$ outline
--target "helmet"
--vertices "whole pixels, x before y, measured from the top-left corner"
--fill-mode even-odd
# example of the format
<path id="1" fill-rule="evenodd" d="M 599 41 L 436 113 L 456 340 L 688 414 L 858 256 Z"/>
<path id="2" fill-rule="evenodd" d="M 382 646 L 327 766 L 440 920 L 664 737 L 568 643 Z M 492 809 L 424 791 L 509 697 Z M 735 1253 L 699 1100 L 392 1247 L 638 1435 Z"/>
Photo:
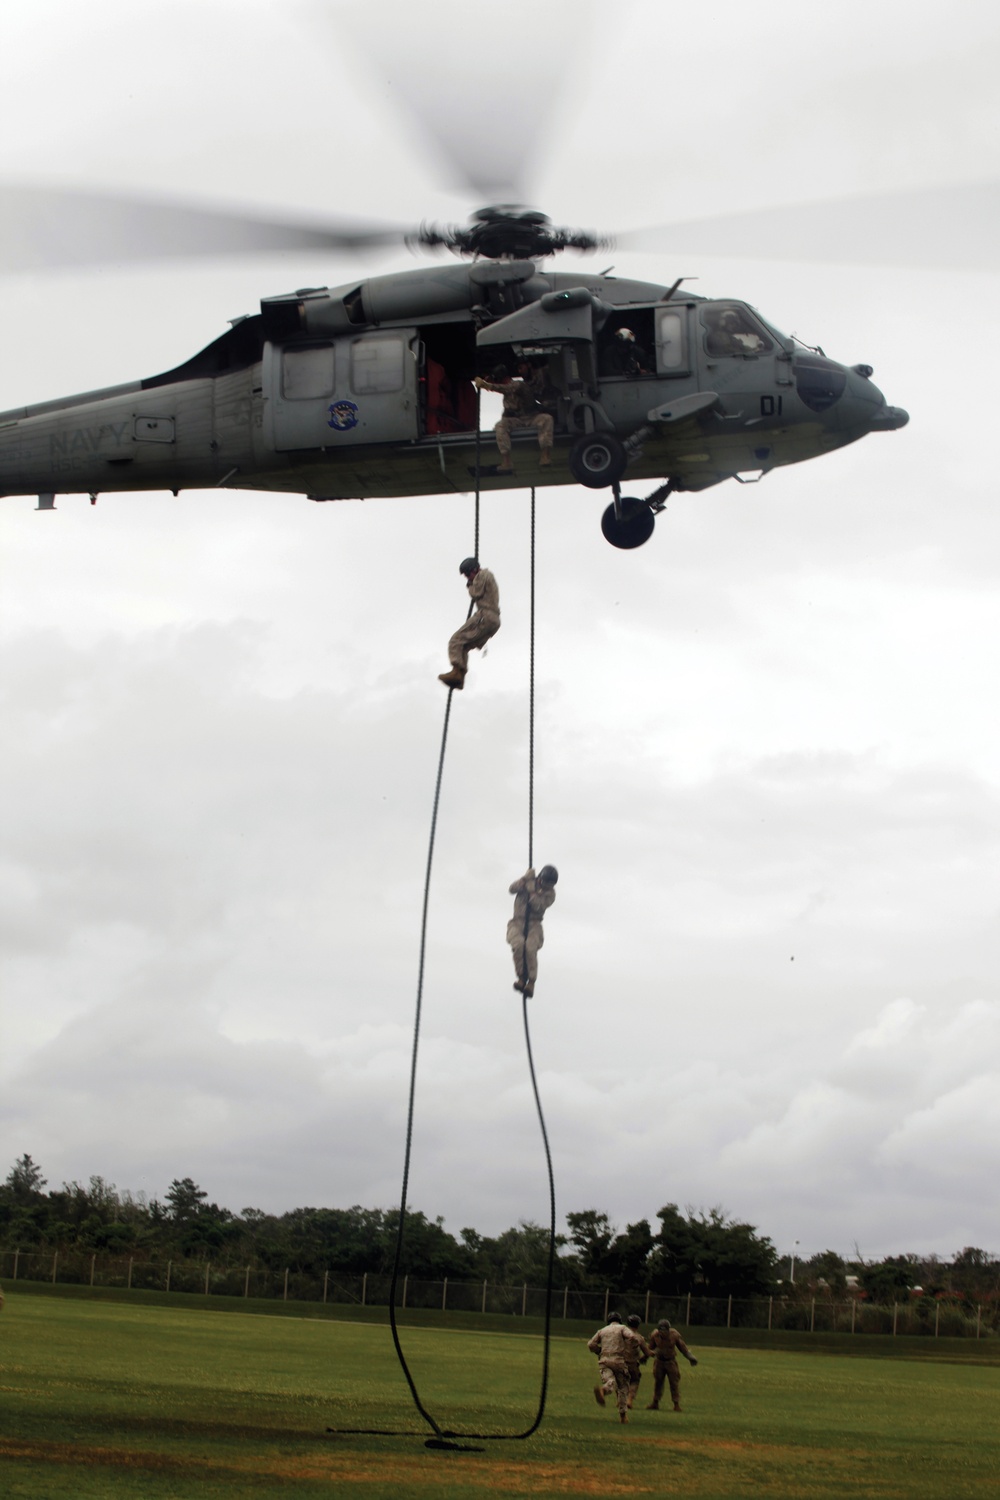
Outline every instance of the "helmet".
<path id="1" fill-rule="evenodd" d="M 657 1327 L 664 1331 L 670 1331 L 672 1326 L 669 1320 L 665 1318 L 658 1321 Z"/>
<path id="2" fill-rule="evenodd" d="M 608 1316 L 608 1323 L 621 1323 L 622 1321 L 621 1315 L 616 1311 L 612 1311 Z"/>
<path id="3" fill-rule="evenodd" d="M 510 379 L 510 372 L 507 364 L 499 364 L 492 369 L 491 374 L 491 380 L 497 383 L 502 383 Z"/>
<path id="4" fill-rule="evenodd" d="M 635 343 L 635 338 L 634 332 L 628 327 L 621 327 L 616 330 L 615 337 L 623 341 Z"/>
<path id="5" fill-rule="evenodd" d="M 478 559 L 474 557 L 467 557 L 459 564 L 459 570 L 461 574 L 468 576 L 479 570 L 480 566 Z"/>
<path id="6" fill-rule="evenodd" d="M 558 871 L 553 865 L 545 865 L 538 871 L 538 879 L 548 885 L 554 886 L 558 880 Z"/>
<path id="7" fill-rule="evenodd" d="M 641 1320 L 637 1314 L 632 1314 L 627 1317 L 627 1323 L 630 1328 L 636 1329 L 641 1325 Z"/>

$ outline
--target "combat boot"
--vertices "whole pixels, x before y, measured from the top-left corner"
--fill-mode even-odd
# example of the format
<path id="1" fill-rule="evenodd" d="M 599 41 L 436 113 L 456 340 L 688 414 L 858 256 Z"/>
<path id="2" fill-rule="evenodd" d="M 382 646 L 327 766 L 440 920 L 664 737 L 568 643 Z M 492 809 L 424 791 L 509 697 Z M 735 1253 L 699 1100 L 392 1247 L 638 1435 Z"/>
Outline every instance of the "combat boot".
<path id="1" fill-rule="evenodd" d="M 546 467 L 551 466 L 552 461 L 551 450 L 548 449 L 542 450 L 539 462 L 540 467 Z"/>
<path id="2" fill-rule="evenodd" d="M 439 680 L 448 687 L 458 690 L 462 690 L 464 685 L 465 670 L 456 666 L 451 669 L 448 673 L 443 674 L 439 674 Z"/>
<path id="3" fill-rule="evenodd" d="M 681 1412 L 682 1408 L 676 1401 L 673 1405 L 673 1410 L 676 1412 Z"/>
<path id="4" fill-rule="evenodd" d="M 606 1404 L 605 1396 L 602 1387 L 599 1385 L 595 1385 L 594 1390 L 595 1398 L 599 1406 L 604 1407 Z"/>
<path id="5" fill-rule="evenodd" d="M 620 1411 L 620 1421 L 623 1425 L 629 1421 L 627 1411 Z"/>
<path id="6" fill-rule="evenodd" d="M 655 1400 L 648 1404 L 646 1409 L 652 1411 L 659 1410 L 659 1402 Z"/>

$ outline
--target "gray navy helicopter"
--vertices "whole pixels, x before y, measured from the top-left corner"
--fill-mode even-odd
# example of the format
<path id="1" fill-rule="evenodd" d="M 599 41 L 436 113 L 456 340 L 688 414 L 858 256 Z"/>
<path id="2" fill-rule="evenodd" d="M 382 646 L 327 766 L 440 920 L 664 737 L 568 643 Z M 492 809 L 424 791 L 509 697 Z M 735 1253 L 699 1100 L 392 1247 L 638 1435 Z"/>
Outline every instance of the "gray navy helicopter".
<path id="1" fill-rule="evenodd" d="M 867 364 L 843 365 L 785 335 L 744 301 L 694 296 L 679 279 L 666 286 L 601 274 L 553 271 L 550 260 L 565 249 L 588 251 L 608 243 L 589 233 L 555 228 L 544 213 L 503 204 L 476 211 L 467 227 L 420 228 L 411 244 L 452 251 L 460 260 L 269 298 L 183 365 L 150 378 L 0 413 L 0 495 L 37 494 L 39 509 L 53 509 L 58 494 L 225 488 L 297 493 L 318 501 L 509 488 L 571 483 L 612 492 L 601 526 L 611 544 L 630 549 L 647 541 L 670 493 L 702 490 L 732 477 L 743 482 L 907 423 L 907 412 L 887 404 Z M 499 473 L 492 433 L 479 431 L 475 377 L 528 363 L 555 423 L 553 462 L 541 469 L 535 431 L 514 434 L 514 473 Z M 364 247 L 375 240 L 349 231 L 324 243 Z M 645 481 L 655 484 L 644 496 L 621 493 Z"/>

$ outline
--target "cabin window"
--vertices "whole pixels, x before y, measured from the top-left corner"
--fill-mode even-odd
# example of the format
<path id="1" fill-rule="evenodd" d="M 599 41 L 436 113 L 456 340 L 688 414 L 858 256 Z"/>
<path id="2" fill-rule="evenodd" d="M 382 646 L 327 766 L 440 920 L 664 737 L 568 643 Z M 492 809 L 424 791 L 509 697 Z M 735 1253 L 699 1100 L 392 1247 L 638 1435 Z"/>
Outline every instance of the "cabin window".
<path id="1" fill-rule="evenodd" d="M 405 343 L 403 338 L 398 336 L 382 336 L 375 338 L 368 338 L 355 341 L 351 349 L 351 386 L 353 394 L 388 393 L 402 390 L 404 386 L 404 369 Z"/>
<path id="2" fill-rule="evenodd" d="M 675 310 L 661 310 L 657 315 L 656 347 L 657 367 L 663 371 L 674 371 L 686 366 L 684 354 L 682 312 Z"/>
<path id="3" fill-rule="evenodd" d="M 774 345 L 762 326 L 754 320 L 745 308 L 738 306 L 721 306 L 715 304 L 701 309 L 701 318 L 706 331 L 706 351 L 711 356 L 751 356 L 773 351 Z"/>
<path id="4" fill-rule="evenodd" d="M 322 398 L 332 395 L 334 391 L 334 347 L 331 343 L 303 348 L 289 347 L 282 351 L 281 387 L 284 398 L 291 400 L 298 400 Z"/>

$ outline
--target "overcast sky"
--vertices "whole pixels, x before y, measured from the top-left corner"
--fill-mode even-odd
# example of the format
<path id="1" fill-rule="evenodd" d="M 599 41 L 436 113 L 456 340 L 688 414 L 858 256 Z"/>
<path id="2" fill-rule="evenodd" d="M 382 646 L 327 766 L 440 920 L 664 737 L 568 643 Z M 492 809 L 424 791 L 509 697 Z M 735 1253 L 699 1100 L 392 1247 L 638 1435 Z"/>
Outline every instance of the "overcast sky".
<path id="1" fill-rule="evenodd" d="M 799 1254 L 1000 1251 L 995 1192 L 1000 1128 L 998 572 L 995 381 L 1000 307 L 996 272 L 749 259 L 722 233 L 716 255 L 614 254 L 618 272 L 744 298 L 836 359 L 869 362 L 888 401 L 910 411 L 910 426 L 764 479 L 673 498 L 646 549 L 618 554 L 599 535 L 602 494 L 572 488 L 539 492 L 536 855 L 561 869 L 531 1014 L 561 1211 L 599 1207 L 621 1227 L 669 1203 L 726 1209 Z M 154 1197 L 187 1174 L 228 1207 L 392 1206 L 399 1192 L 426 843 L 445 694 L 436 679 L 466 602 L 456 563 L 472 549 L 471 497 L 315 505 L 296 497 L 190 493 L 61 498 L 53 515 L 21 497 L 2 501 L 0 903 L 3 927 L 0 1174 L 27 1150 L 54 1185 L 95 1174 Z M 851 195 L 1000 179 L 999 15 L 988 3 L 803 5 L 767 13 L 743 4 L 404 4 L 212 0 L 36 0 L 8 8 L 0 70 L 0 179 L 182 196 L 268 211 L 355 213 L 411 223 L 475 207 L 407 112 L 413 94 L 437 100 L 455 140 L 535 120 L 524 192 L 558 221 L 608 230 Z M 526 865 L 528 497 L 486 498 L 480 552 L 500 582 L 504 627 L 454 703 L 432 902 L 410 1203 L 488 1233 L 547 1214 L 547 1191 L 505 935 L 509 883 Z M 279 256 L 12 275 L 0 280 L 0 409 L 148 375 L 182 362 L 265 296 L 412 264 L 395 251 L 377 258 Z"/>

